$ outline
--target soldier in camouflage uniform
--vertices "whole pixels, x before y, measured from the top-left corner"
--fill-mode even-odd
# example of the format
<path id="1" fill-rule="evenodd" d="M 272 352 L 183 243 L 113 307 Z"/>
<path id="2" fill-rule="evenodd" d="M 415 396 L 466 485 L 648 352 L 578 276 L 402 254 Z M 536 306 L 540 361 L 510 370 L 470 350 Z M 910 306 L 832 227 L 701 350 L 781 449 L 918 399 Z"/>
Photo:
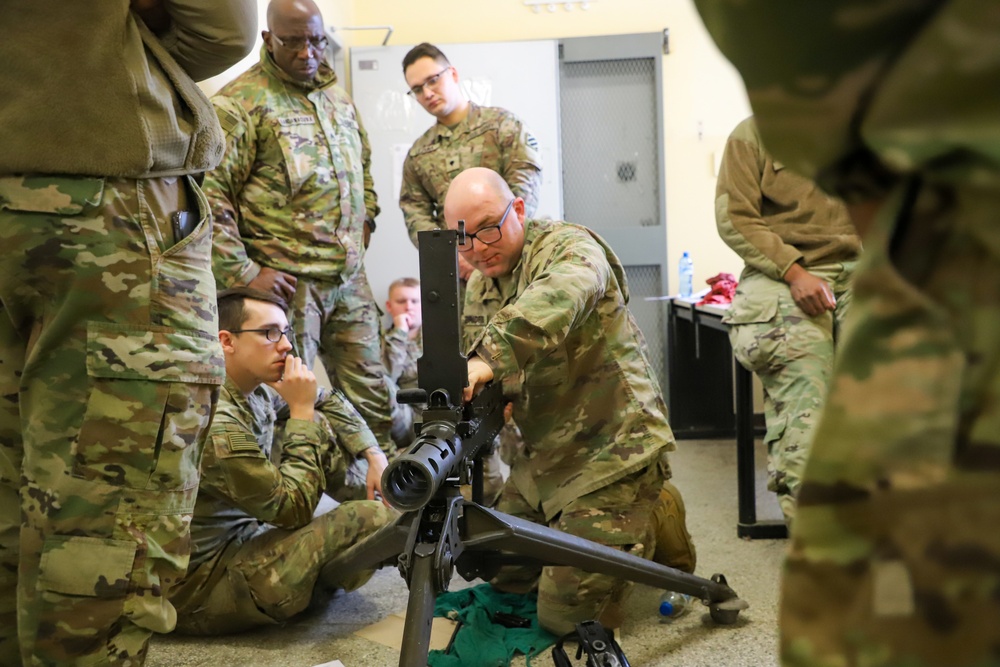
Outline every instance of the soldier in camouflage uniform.
<path id="1" fill-rule="evenodd" d="M 391 381 L 390 388 L 393 425 L 392 436 L 397 447 L 406 448 L 412 443 L 415 436 L 413 428 L 414 418 L 414 407 L 409 404 L 401 404 L 396 401 L 396 393 L 401 389 L 413 389 L 418 387 L 417 362 L 422 353 L 420 291 L 419 281 L 414 278 L 406 277 L 395 280 L 389 285 L 386 312 L 392 319 L 392 326 L 384 333 L 382 345 L 383 364 Z"/>
<path id="2" fill-rule="evenodd" d="M 791 551 L 786 564 L 780 620 L 782 661 L 785 666 L 831 666 L 983 667 L 1000 665 L 1000 401 L 1000 141 L 1000 5 L 990 0 L 876 0 L 805 3 L 752 0 L 696 0 L 709 29 L 742 72 L 763 140 L 775 156 L 845 200 L 866 246 L 855 278 L 852 309 L 838 347 L 838 360 L 800 490 Z"/>
<path id="3" fill-rule="evenodd" d="M 211 224 L 207 202 L 192 176 L 213 167 L 222 155 L 223 141 L 213 109 L 194 82 L 225 70 L 250 51 L 256 28 L 253 4 L 244 0 L 165 0 L 37 3 L 32 0 L 6 0 L 0 4 L 0 22 L 6 34 L 0 41 L 0 121 L 4 134 L 0 156 L 0 500 L 0 663 L 4 665 L 142 665 L 151 632 L 170 632 L 176 615 L 164 594 L 184 575 L 190 547 L 188 529 L 198 478 L 198 463 L 224 371 L 216 333 L 215 290 L 210 268 Z"/>
<path id="4" fill-rule="evenodd" d="M 319 354 L 333 382 L 359 410 L 387 452 L 391 452 L 389 395 L 381 360 L 379 316 L 363 265 L 368 236 L 378 210 L 370 172 L 370 148 L 353 102 L 336 83 L 336 75 L 321 57 L 327 42 L 321 13 L 311 0 L 275 0 L 268 7 L 268 26 L 258 63 L 221 90 L 214 100 L 228 141 L 224 160 L 206 179 L 206 190 L 216 215 L 214 269 L 220 288 L 246 284 L 282 296 L 291 306 L 296 349 L 310 368 Z"/>
<path id="5" fill-rule="evenodd" d="M 670 474 L 666 453 L 676 447 L 660 391 L 650 365 L 642 336 L 628 309 L 629 295 L 623 266 L 605 242 L 586 228 L 566 223 L 526 219 L 522 199 L 513 195 L 499 173 L 478 167 L 457 176 L 446 198 L 445 217 L 450 229 L 463 219 L 471 235 L 463 252 L 477 270 L 469 283 L 462 323 L 476 333 L 470 353 L 467 401 L 478 387 L 495 377 L 503 383 L 505 396 L 511 397 L 525 443 L 497 504 L 498 510 L 651 559 L 657 546 L 673 560 L 667 564 L 692 572 L 695 553 L 678 506 L 656 502 Z M 609 627 L 619 627 L 629 583 L 606 575 L 586 573 L 572 567 L 505 568 L 492 583 L 504 591 L 525 592 L 537 585 L 539 622 L 557 635 L 571 631 L 579 621 L 596 618 Z M 659 513 L 673 512 L 663 532 L 680 543 L 657 545 L 653 530 L 654 506 Z"/>
<path id="6" fill-rule="evenodd" d="M 757 374 L 763 384 L 767 432 L 765 438 L 769 456 L 769 489 L 776 492 L 787 522 L 794 517 L 795 501 L 814 428 L 819 418 L 833 365 L 835 343 L 851 300 L 850 282 L 861 245 L 844 204 L 821 191 L 814 183 L 784 167 L 765 151 L 752 117 L 741 122 L 732 132 L 725 150 L 717 183 L 716 220 L 720 236 L 746 263 L 736 294 L 724 320 L 731 326 L 729 334 L 735 356 L 746 369 Z"/>
<path id="7" fill-rule="evenodd" d="M 370 572 L 339 580 L 317 581 L 324 563 L 387 522 L 391 514 L 380 502 L 348 501 L 314 519 L 313 515 L 324 489 L 335 498 L 344 499 L 345 469 L 366 459 L 367 498 L 379 491 L 386 458 L 360 416 L 338 391 L 317 390 L 315 375 L 291 351 L 283 302 L 275 295 L 244 287 L 219 293 L 220 338 L 226 358 L 227 375 L 202 463 L 203 473 L 191 529 L 194 546 L 187 577 L 170 598 L 178 610 L 178 631 L 193 634 L 227 633 L 287 620 L 307 607 L 317 586 L 356 588 L 369 578 Z M 277 445 L 275 426 L 278 418 L 286 420 L 280 438 L 280 461 L 271 463 L 272 447 Z"/>
<path id="8" fill-rule="evenodd" d="M 501 174 L 515 194 L 524 200 L 528 217 L 534 214 L 541 185 L 541 162 L 537 141 L 518 118 L 509 111 L 495 107 L 481 107 L 467 100 L 460 87 L 457 71 L 437 47 L 424 42 L 410 50 L 403 59 L 403 69 L 409 92 L 437 122 L 414 143 L 405 159 L 399 202 L 412 242 L 417 245 L 417 232 L 444 228 L 443 203 L 450 183 L 459 172 L 472 167 L 489 168 Z M 464 258 L 460 258 L 460 276 L 464 286 L 472 269 Z"/>

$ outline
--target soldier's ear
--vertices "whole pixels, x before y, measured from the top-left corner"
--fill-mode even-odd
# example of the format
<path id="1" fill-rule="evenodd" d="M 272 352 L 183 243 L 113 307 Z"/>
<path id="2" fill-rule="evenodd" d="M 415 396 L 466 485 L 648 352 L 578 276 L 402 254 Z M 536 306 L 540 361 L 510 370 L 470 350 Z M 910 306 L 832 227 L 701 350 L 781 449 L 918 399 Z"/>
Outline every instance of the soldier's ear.
<path id="1" fill-rule="evenodd" d="M 219 335 L 219 339 L 225 354 L 232 354 L 235 350 L 234 346 L 235 336 L 229 330 L 220 330 Z"/>

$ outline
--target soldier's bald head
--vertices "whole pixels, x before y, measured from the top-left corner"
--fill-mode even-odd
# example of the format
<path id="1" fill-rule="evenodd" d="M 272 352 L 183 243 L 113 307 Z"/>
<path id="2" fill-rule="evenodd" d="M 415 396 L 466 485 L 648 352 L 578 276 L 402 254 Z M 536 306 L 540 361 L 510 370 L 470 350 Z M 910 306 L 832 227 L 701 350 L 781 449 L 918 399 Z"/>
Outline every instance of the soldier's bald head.
<path id="1" fill-rule="evenodd" d="M 271 0 L 267 8 L 266 18 L 268 27 L 271 31 L 280 30 L 286 22 L 299 21 L 308 22 L 311 18 L 322 15 L 320 9 L 313 0 Z"/>
<path id="2" fill-rule="evenodd" d="M 449 208 L 455 211 L 466 211 L 475 206 L 487 202 L 502 202 L 503 207 L 513 196 L 508 185 L 498 173 L 488 168 L 476 167 L 465 170 L 456 176 L 450 184 L 445 200 L 444 208 L 446 221 L 450 221 Z M 454 219 L 467 217 L 463 214 Z"/>

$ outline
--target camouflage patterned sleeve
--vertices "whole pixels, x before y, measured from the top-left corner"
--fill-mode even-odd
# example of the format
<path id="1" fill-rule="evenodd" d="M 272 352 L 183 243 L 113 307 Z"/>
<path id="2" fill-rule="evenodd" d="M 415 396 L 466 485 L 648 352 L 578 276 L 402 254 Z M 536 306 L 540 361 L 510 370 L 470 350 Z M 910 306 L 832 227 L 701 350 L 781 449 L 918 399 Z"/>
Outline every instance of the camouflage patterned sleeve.
<path id="1" fill-rule="evenodd" d="M 530 263 L 521 269 L 528 272 L 528 285 L 514 302 L 498 311 L 487 324 L 475 346 L 475 353 L 492 366 L 496 378 L 506 379 L 533 365 L 535 373 L 544 366 L 552 353 L 560 349 L 567 336 L 587 318 L 605 293 L 612 271 L 603 247 L 584 231 L 562 227 L 557 231 L 539 236 L 532 244 Z"/>
<path id="2" fill-rule="evenodd" d="M 354 112 L 357 120 L 362 146 L 362 157 L 364 180 L 366 219 L 374 220 L 380 211 L 377 201 L 377 194 L 376 194 L 370 168 L 371 164 L 371 148 L 367 133 L 361 120 L 361 116 L 355 106 Z"/>
<path id="3" fill-rule="evenodd" d="M 501 122 L 500 135 L 504 152 L 500 172 L 515 196 L 522 197 L 525 203 L 525 216 L 532 217 L 537 209 L 541 186 L 541 177 L 542 163 L 537 140 L 528 130 L 523 123 L 511 113 Z"/>
<path id="4" fill-rule="evenodd" d="M 737 126 L 726 145 L 717 182 L 715 209 L 718 232 L 723 241 L 749 265 L 773 279 L 780 281 L 791 265 L 804 256 L 799 250 L 783 241 L 762 216 L 761 209 L 763 197 L 761 187 L 765 156 L 751 118 Z"/>
<path id="5" fill-rule="evenodd" d="M 383 364 L 390 378 L 397 384 L 409 361 L 409 344 L 408 333 L 394 327 L 384 335 L 382 350 Z"/>
<path id="6" fill-rule="evenodd" d="M 261 266 L 249 258 L 239 230 L 240 213 L 239 200 L 243 187 L 249 176 L 256 154 L 256 132 L 251 118 L 240 105 L 226 97 L 218 96 L 212 98 L 223 130 L 226 136 L 226 147 L 222 162 L 206 176 L 203 187 L 210 204 L 213 216 L 213 272 L 220 289 L 249 283 L 260 273 Z"/>
<path id="7" fill-rule="evenodd" d="M 402 211 L 407 229 L 414 246 L 418 246 L 418 233 L 422 231 L 432 231 L 440 228 L 434 217 L 434 201 L 422 184 L 411 155 L 407 155 L 403 167 L 402 183 L 399 195 L 399 205 Z"/>
<path id="8" fill-rule="evenodd" d="M 285 426 L 280 463 L 276 467 L 262 451 L 253 433 L 237 421 L 216 416 L 211 427 L 209 444 L 205 448 L 199 492 L 217 495 L 258 519 L 286 529 L 296 529 L 309 523 L 325 484 L 322 461 L 325 448 L 319 427 L 314 422 L 290 419 Z"/>
<path id="9" fill-rule="evenodd" d="M 339 390 L 333 390 L 321 388 L 318 394 L 317 401 L 315 408 L 327 418 L 337 440 L 341 447 L 355 457 L 359 456 L 364 450 L 374 447 L 379 448 L 377 440 L 364 420 L 354 407 Z"/>

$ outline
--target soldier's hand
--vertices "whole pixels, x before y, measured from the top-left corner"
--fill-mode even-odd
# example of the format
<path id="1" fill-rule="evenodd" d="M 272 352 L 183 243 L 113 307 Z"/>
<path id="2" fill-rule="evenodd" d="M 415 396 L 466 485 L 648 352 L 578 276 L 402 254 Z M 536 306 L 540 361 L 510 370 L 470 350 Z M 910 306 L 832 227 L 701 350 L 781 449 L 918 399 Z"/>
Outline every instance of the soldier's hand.
<path id="1" fill-rule="evenodd" d="M 369 248 L 371 236 L 371 228 L 366 222 L 363 226 L 363 245 L 366 250 Z"/>
<path id="2" fill-rule="evenodd" d="M 412 318 L 410 314 L 406 313 L 401 313 L 393 317 L 393 326 L 403 332 L 409 332 L 410 328 L 412 325 Z"/>
<path id="3" fill-rule="evenodd" d="M 366 459 L 368 464 L 368 470 L 366 478 L 367 498 L 370 500 L 378 499 L 388 506 L 389 506 L 382 495 L 382 486 L 381 481 L 383 473 L 388 464 L 387 458 L 383 451 L 377 447 L 372 447 L 362 452 Z"/>
<path id="4" fill-rule="evenodd" d="M 458 256 L 459 272 L 459 276 L 462 281 L 468 281 L 469 278 L 474 270 L 474 266 L 460 254 Z"/>
<path id="5" fill-rule="evenodd" d="M 262 267 L 260 273 L 247 286 L 266 292 L 273 293 L 285 300 L 288 305 L 292 303 L 296 291 L 297 279 L 295 276 L 267 267 Z"/>
<path id="6" fill-rule="evenodd" d="M 304 363 L 300 358 L 288 354 L 285 359 L 285 368 L 281 381 L 268 383 L 288 404 L 291 418 L 312 421 L 314 414 L 314 410 L 317 394 L 317 381 L 315 375 Z"/>
<path id="7" fill-rule="evenodd" d="M 811 317 L 819 316 L 828 310 L 834 310 L 836 306 L 836 300 L 830 287 L 826 281 L 814 275 L 798 264 L 793 264 L 784 277 L 785 282 L 789 284 L 792 298 L 801 310 Z"/>
<path id="8" fill-rule="evenodd" d="M 478 356 L 473 356 L 468 361 L 468 385 L 464 390 L 463 398 L 466 402 L 471 401 L 478 391 L 488 382 L 492 380 L 494 376 L 492 368 Z"/>

